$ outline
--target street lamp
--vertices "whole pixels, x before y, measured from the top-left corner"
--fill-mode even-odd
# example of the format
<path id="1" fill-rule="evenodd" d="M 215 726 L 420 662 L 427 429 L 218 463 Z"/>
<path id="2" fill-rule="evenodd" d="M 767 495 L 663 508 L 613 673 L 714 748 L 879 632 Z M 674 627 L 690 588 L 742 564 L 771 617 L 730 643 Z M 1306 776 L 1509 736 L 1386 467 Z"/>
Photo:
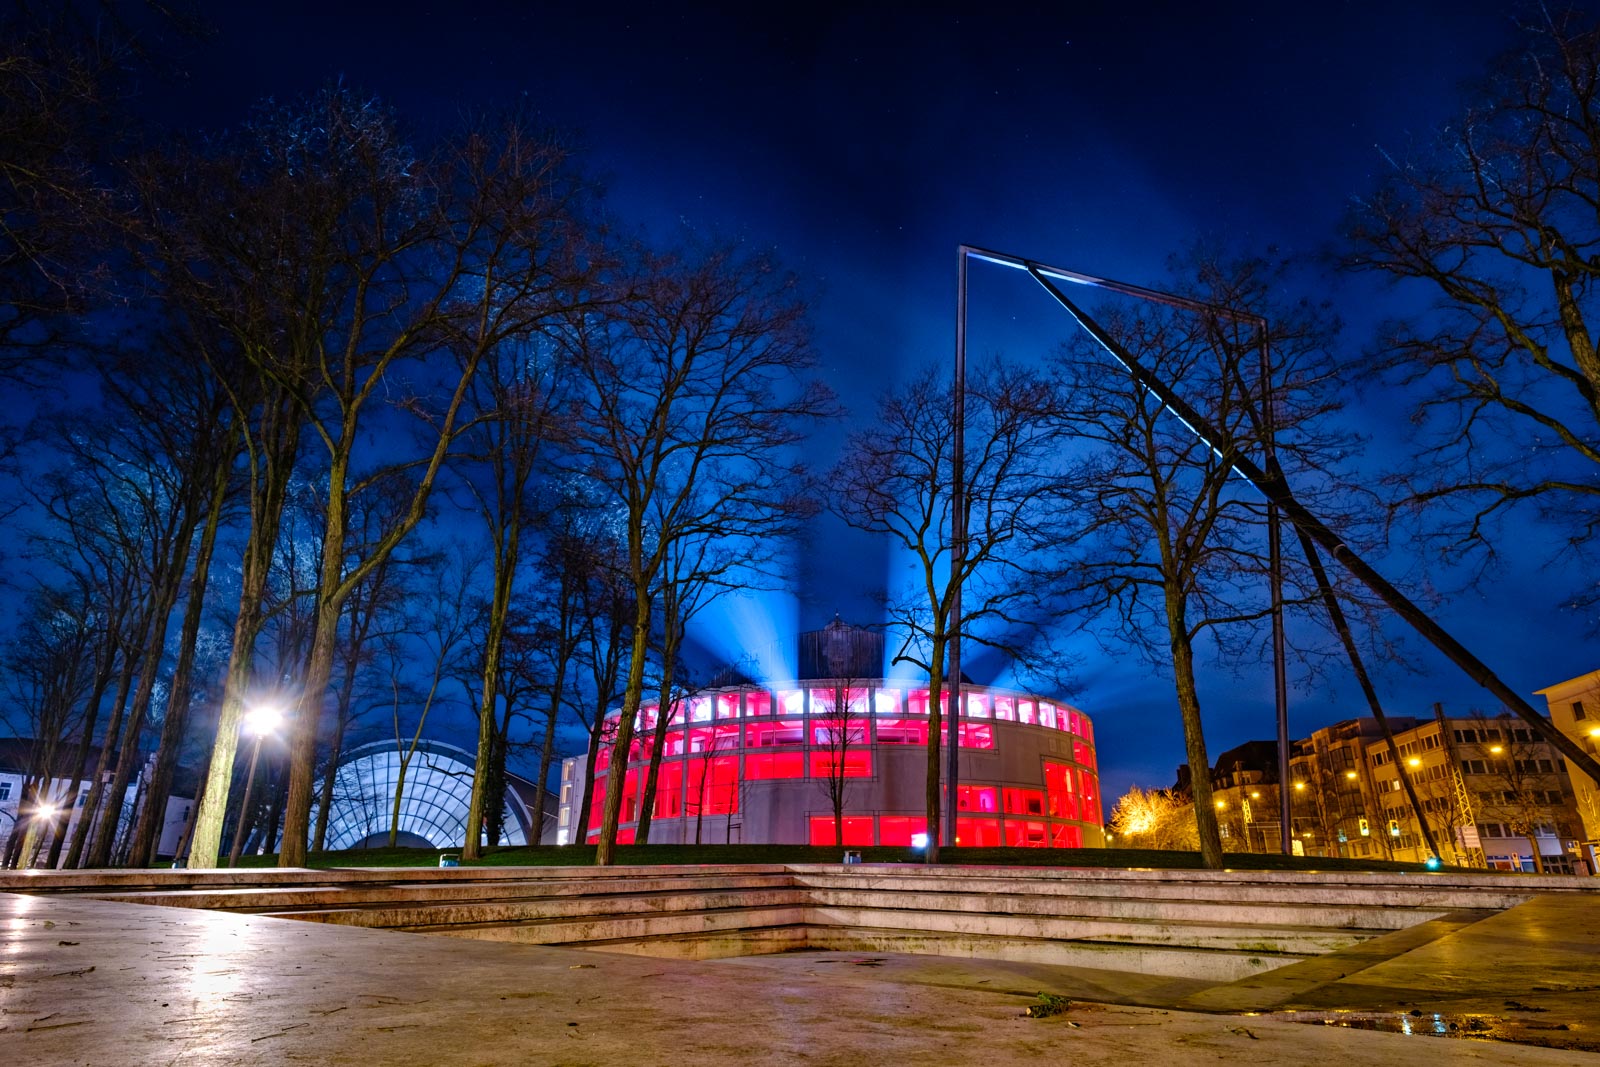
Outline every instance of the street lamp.
<path id="1" fill-rule="evenodd" d="M 263 740 L 277 729 L 283 718 L 282 712 L 276 708 L 268 706 L 259 706 L 248 711 L 244 717 L 242 727 L 244 731 L 255 738 L 247 773 L 245 791 L 229 856 L 229 867 L 237 866 L 244 843 L 246 818 L 248 814 L 259 755 Z"/>

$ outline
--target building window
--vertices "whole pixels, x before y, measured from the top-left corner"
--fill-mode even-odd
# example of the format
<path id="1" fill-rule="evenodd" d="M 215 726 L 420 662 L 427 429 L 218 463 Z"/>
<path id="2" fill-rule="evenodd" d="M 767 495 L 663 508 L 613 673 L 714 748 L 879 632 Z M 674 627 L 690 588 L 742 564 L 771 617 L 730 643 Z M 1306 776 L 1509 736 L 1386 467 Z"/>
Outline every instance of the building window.
<path id="1" fill-rule="evenodd" d="M 1587 718 L 1583 702 L 1581 701 L 1573 701 L 1571 705 L 1572 714 L 1575 721 L 1583 720 Z"/>
<path id="2" fill-rule="evenodd" d="M 10 799 L 12 791 L 12 783 L 9 781 L 0 781 L 0 800 L 5 800 Z"/>
<path id="3" fill-rule="evenodd" d="M 873 818 L 869 816 L 847 816 L 842 819 L 843 845 L 850 846 L 870 846 L 874 844 L 873 835 Z M 834 820 L 831 815 L 820 816 L 812 815 L 809 820 L 809 843 L 813 845 L 836 845 Z"/>

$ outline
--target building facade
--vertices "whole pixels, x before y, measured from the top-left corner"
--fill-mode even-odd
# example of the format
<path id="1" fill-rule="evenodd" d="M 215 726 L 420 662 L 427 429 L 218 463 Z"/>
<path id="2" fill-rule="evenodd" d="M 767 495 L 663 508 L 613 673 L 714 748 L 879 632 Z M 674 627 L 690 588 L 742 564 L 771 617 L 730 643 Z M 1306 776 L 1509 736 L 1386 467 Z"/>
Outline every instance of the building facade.
<path id="1" fill-rule="evenodd" d="M 910 846 L 926 830 L 925 789 L 930 694 L 926 686 L 860 676 L 809 677 L 803 668 L 799 680 L 774 686 L 745 682 L 711 688 L 673 705 L 666 726 L 649 838 L 652 843 L 772 843 Z M 957 844 L 964 846 L 1101 847 L 1105 842 L 1092 722 L 1080 709 L 1040 696 L 990 686 L 964 685 L 960 722 Z M 603 744 L 594 755 L 594 783 L 584 806 L 587 754 L 567 759 L 562 766 L 557 842 L 596 841 L 613 746 Z M 619 843 L 634 841 L 659 706 L 646 702 L 638 713 L 623 786 Z M 881 638 L 837 624 L 807 637 L 859 642 L 870 637 L 854 664 L 881 670 Z M 803 654 L 800 665 L 822 671 L 851 664 Z M 834 796 L 842 798 L 842 842 L 835 839 Z"/>
<path id="2" fill-rule="evenodd" d="M 1576 847 L 1581 827 L 1572 779 L 1557 751 L 1512 715 L 1447 717 L 1441 713 L 1432 719 L 1390 717 L 1396 748 L 1444 860 L 1458 865 L 1556 873 L 1592 873 Z M 1291 754 L 1294 837 L 1304 854 L 1422 862 L 1428 858 L 1428 848 L 1388 746 L 1374 718 L 1339 722 L 1293 744 Z"/>
<path id="3" fill-rule="evenodd" d="M 30 855 L 20 858 L 19 866 L 31 866 L 46 862 L 53 839 L 57 834 L 69 841 L 76 831 L 86 805 L 91 781 L 62 775 L 41 783 L 37 793 L 54 813 L 48 821 L 48 830 L 41 830 L 30 844 Z M 0 855 L 5 855 L 13 834 L 28 823 L 21 810 L 26 784 L 36 774 L 35 743 L 30 739 L 0 738 Z M 168 798 L 157 842 L 157 855 L 172 856 L 179 844 L 194 804 L 190 796 L 176 795 L 180 792 L 193 794 L 193 778 L 180 772 L 174 784 L 174 794 Z M 152 768 L 150 758 L 140 763 L 119 807 L 119 825 L 113 853 L 117 857 L 126 846 L 134 815 Z M 98 764 L 99 749 L 95 746 L 86 762 L 90 768 Z M 65 850 L 57 850 L 64 859 Z"/>
<path id="4" fill-rule="evenodd" d="M 1590 755 L 1600 755 L 1600 671 L 1594 671 L 1537 691 L 1546 698 L 1551 720 L 1558 729 L 1574 740 Z M 1575 805 L 1581 824 L 1581 853 L 1593 871 L 1600 872 L 1600 786 L 1581 773 L 1571 774 Z"/>

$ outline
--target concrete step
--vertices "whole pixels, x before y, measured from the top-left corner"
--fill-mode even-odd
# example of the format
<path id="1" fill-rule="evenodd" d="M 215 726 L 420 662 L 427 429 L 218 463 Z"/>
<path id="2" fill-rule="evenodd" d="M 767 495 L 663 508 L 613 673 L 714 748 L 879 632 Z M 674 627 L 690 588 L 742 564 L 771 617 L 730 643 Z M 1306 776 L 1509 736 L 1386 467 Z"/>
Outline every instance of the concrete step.
<path id="1" fill-rule="evenodd" d="M 787 874 L 703 875 L 699 873 L 625 879 L 567 879 L 368 883 L 292 886 L 263 889 L 243 888 L 213 888 L 97 893 L 97 899 L 228 911 L 285 913 L 294 910 L 333 907 L 364 907 L 395 903 L 491 903 L 615 893 L 624 888 L 629 892 L 664 892 L 680 889 L 788 888 L 793 882 Z"/>
<path id="2" fill-rule="evenodd" d="M 1034 878 L 1015 874 L 970 873 L 956 880 L 959 890 L 949 877 L 867 866 L 863 877 L 849 868 L 795 871 L 795 884 L 820 888 L 858 888 L 866 880 L 873 888 L 893 887 L 916 891 L 1101 897 L 1113 895 L 1151 900 L 1213 901 L 1240 904 L 1283 904 L 1295 906 L 1425 907 L 1448 910 L 1464 908 L 1507 908 L 1528 900 L 1530 894 L 1507 887 L 1446 887 L 1422 884 L 1362 885 L 1357 886 L 1250 882 L 1230 883 L 1102 878 Z"/>
<path id="3" fill-rule="evenodd" d="M 1256 955 L 1309 956 L 1342 949 L 1373 936 L 1366 932 L 1343 929 L 1149 920 L 1085 919 L 1065 916 L 981 914 L 904 909 L 836 907 L 812 907 L 807 916 L 813 925 L 844 928 L 871 927 L 939 935 L 1014 937 L 1060 941 L 1087 941 L 1110 945 L 1136 945 L 1245 952 Z"/>
<path id="4" fill-rule="evenodd" d="M 914 907 L 920 910 L 952 911 L 989 915 L 1068 916 L 1081 919 L 1103 918 L 1142 921 L 1172 921 L 1320 927 L 1386 931 L 1400 929 L 1439 916 L 1449 910 L 1376 906 L 1274 903 L 1270 904 L 1117 896 L 1088 896 L 1047 893 L 964 891 L 916 891 L 903 888 L 814 888 L 809 889 L 810 900 L 819 906 L 876 907 Z"/>
<path id="5" fill-rule="evenodd" d="M 1116 971 L 1218 982 L 1233 982 L 1300 963 L 1308 957 L 1297 953 L 1271 954 L 1242 950 L 1171 947 L 1148 944 L 1112 944 L 1094 941 L 1067 941 L 1045 938 L 988 935 L 975 937 L 863 926 L 845 927 L 811 926 L 806 939 L 808 948 L 852 952 L 890 952 L 997 960 Z"/>
<path id="6" fill-rule="evenodd" d="M 807 903 L 805 891 L 791 888 L 735 888 L 707 890 L 662 890 L 651 892 L 598 894 L 472 903 L 443 903 L 397 906 L 380 905 L 327 908 L 311 908 L 264 913 L 281 917 L 368 928 L 429 929 L 468 925 L 530 923 L 580 916 L 606 916 L 624 920 L 631 917 L 647 918 L 678 913 L 773 907 L 803 908 Z"/>
<path id="7" fill-rule="evenodd" d="M 403 926 L 396 929 L 472 939 L 547 945 L 585 946 L 604 941 L 617 942 L 651 940 L 677 935 L 713 932 L 738 932 L 770 927 L 799 926 L 805 922 L 805 909 L 800 906 L 773 906 L 769 907 L 740 907 L 698 911 L 678 911 L 653 915 L 605 915 L 548 919 L 506 923 L 456 924 L 441 926 Z"/>

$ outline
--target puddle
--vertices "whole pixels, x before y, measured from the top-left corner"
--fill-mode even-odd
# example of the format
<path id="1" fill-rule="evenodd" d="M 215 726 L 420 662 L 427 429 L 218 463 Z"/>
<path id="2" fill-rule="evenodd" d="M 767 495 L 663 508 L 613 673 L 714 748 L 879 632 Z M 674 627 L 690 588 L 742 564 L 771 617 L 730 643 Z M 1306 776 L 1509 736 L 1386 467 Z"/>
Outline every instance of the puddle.
<path id="1" fill-rule="evenodd" d="M 1575 1032 L 1566 1024 L 1517 1019 L 1483 1013 L 1431 1013 L 1414 1010 L 1408 1012 L 1340 1011 L 1288 1011 L 1267 1013 L 1267 1017 L 1284 1021 L 1416 1036 L 1481 1039 L 1571 1049 L 1593 1049 L 1593 1043 Z"/>

